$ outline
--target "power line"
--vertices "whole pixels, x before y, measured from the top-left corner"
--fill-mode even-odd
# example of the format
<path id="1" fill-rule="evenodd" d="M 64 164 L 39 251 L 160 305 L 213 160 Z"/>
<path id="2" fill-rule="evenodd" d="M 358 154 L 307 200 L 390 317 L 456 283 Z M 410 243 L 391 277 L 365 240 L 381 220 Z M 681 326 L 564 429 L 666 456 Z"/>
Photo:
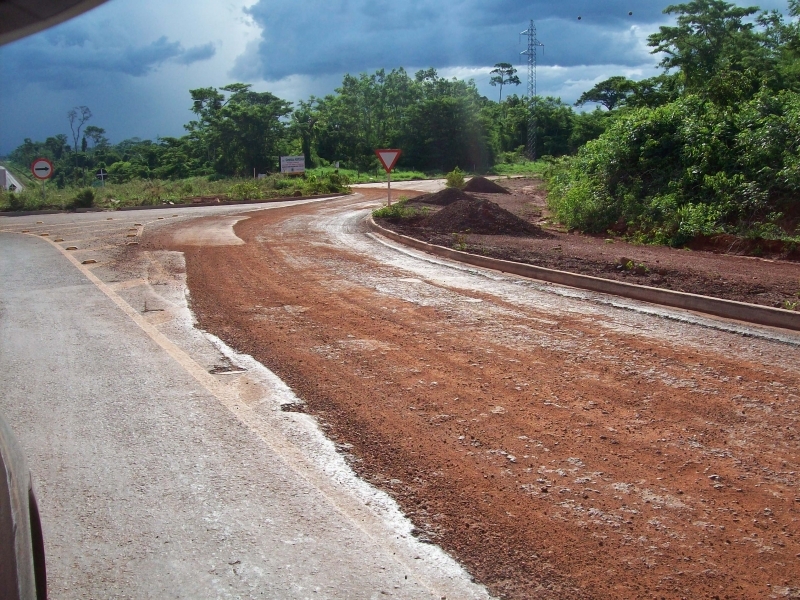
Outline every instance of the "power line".
<path id="1" fill-rule="evenodd" d="M 536 119 L 537 85 L 536 81 L 537 57 L 537 48 L 545 46 L 537 38 L 536 27 L 534 22 L 531 18 L 529 28 L 525 31 L 521 32 L 519 36 L 526 35 L 528 39 L 528 45 L 527 50 L 520 53 L 521 56 L 527 56 L 528 60 L 528 94 L 529 112 L 527 146 L 527 155 L 532 160 L 536 160 L 536 146 L 537 142 Z"/>

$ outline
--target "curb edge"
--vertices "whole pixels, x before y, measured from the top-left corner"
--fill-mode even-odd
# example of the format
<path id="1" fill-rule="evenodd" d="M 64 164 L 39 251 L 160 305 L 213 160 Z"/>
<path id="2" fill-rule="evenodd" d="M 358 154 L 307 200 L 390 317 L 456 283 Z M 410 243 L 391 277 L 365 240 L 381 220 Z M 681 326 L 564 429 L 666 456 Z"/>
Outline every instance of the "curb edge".
<path id="1" fill-rule="evenodd" d="M 692 311 L 745 322 L 796 331 L 800 331 L 800 313 L 747 303 L 621 282 L 526 264 L 481 256 L 427 243 L 389 230 L 379 225 L 369 215 L 367 222 L 369 229 L 401 244 L 441 257 L 472 265 L 575 288 L 614 295 L 635 300 Z"/>

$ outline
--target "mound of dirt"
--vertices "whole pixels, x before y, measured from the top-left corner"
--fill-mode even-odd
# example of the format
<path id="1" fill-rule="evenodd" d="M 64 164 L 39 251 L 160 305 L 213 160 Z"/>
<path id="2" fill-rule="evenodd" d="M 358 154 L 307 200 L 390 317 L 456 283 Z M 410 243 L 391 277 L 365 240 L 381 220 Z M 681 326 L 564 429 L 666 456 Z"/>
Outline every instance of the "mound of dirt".
<path id="1" fill-rule="evenodd" d="M 480 234 L 506 235 L 543 233 L 539 228 L 525 221 L 491 201 L 467 197 L 446 206 L 428 218 L 425 226 L 434 231 L 442 233 L 468 232 Z"/>
<path id="2" fill-rule="evenodd" d="M 509 194 L 510 192 L 494 182 L 483 177 L 478 176 L 471 178 L 463 189 L 464 192 L 498 194 Z"/>
<path id="3" fill-rule="evenodd" d="M 447 206 L 461 200 L 473 200 L 474 198 L 466 194 L 461 190 L 457 188 L 446 188 L 438 192 L 417 197 L 413 199 L 413 202 L 418 203 L 423 203 L 431 205 L 443 206 Z"/>

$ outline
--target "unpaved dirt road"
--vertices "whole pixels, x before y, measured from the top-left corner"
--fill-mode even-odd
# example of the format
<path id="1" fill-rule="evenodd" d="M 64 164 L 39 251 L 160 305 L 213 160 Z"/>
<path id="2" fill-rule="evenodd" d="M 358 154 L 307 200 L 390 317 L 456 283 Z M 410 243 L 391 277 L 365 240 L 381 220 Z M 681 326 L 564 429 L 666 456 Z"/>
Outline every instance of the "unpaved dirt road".
<path id="1" fill-rule="evenodd" d="M 138 241 L 172 221 L 184 222 L 185 244 L 197 237 L 197 216 L 217 215 L 212 226 L 199 226 L 205 243 L 241 245 L 230 226 L 254 207 L 233 206 L 126 212 L 0 217 L 0 410 L 19 438 L 37 486 L 44 531 L 50 597 L 59 599 L 120 598 L 330 598 L 482 599 L 489 597 L 449 556 L 411 536 L 412 526 L 390 498 L 357 478 L 310 416 L 280 409 L 297 400 L 282 382 L 250 358 L 234 354 L 218 340 L 195 329 L 186 305 L 182 258 L 178 253 L 136 251 Z"/>
<path id="2" fill-rule="evenodd" d="M 184 251 L 192 307 L 201 327 L 275 371 L 294 390 L 363 477 L 390 492 L 416 524 L 418 537 L 442 545 L 495 593 L 508 598 L 776 598 L 800 597 L 800 515 L 798 419 L 800 415 L 800 336 L 626 301 L 449 263 L 388 243 L 367 233 L 362 220 L 381 194 L 361 189 L 362 194 L 317 204 L 252 213 L 232 227 L 242 245 L 197 246 L 178 225 L 145 238 L 136 252 Z"/>

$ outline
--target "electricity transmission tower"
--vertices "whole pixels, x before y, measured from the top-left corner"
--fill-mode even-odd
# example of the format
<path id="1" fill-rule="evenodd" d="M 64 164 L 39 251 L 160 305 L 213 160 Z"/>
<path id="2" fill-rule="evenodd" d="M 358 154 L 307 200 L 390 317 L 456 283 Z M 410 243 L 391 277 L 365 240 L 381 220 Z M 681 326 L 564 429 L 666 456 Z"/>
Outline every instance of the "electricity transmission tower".
<path id="1" fill-rule="evenodd" d="M 536 148 L 537 142 L 536 119 L 537 85 L 536 80 L 537 58 L 537 48 L 545 46 L 537 38 L 536 26 L 533 20 L 530 20 L 530 24 L 528 29 L 520 33 L 520 36 L 526 35 L 528 41 L 527 50 L 520 53 L 523 56 L 527 56 L 528 62 L 528 95 L 529 111 L 527 145 L 527 155 L 532 160 L 536 160 Z"/>

